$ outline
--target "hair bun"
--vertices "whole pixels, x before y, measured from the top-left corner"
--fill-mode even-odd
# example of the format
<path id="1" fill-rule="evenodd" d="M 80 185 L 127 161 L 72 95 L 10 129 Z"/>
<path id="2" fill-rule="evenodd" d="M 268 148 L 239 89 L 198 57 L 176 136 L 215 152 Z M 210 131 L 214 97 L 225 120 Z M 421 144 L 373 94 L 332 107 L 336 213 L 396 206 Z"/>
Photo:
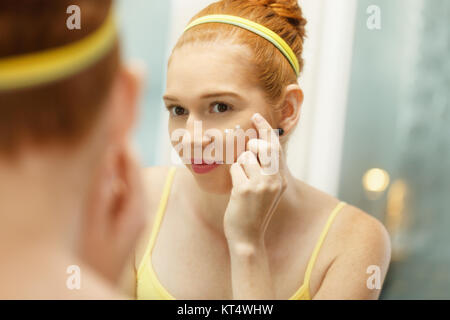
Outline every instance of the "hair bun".
<path id="1" fill-rule="evenodd" d="M 284 18 L 292 25 L 296 28 L 302 37 L 304 36 L 305 32 L 305 25 L 307 24 L 307 20 L 303 16 L 303 14 L 297 0 L 249 0 L 256 5 L 263 6 L 267 7 L 271 9 L 279 16 Z"/>

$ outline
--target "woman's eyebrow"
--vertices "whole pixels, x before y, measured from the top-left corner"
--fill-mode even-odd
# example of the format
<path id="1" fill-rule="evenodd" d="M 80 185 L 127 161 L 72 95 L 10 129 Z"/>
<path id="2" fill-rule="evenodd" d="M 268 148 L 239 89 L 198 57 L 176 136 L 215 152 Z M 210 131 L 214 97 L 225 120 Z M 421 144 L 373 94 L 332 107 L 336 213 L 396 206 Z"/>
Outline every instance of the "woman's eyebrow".
<path id="1" fill-rule="evenodd" d="M 163 96 L 164 101 L 165 100 L 168 100 L 177 102 L 178 100 L 177 98 L 169 95 L 167 95 Z"/>
<path id="2" fill-rule="evenodd" d="M 229 96 L 230 96 L 241 99 L 243 98 L 238 94 L 233 92 L 214 92 L 216 93 L 211 93 L 205 94 L 200 97 L 202 99 L 207 99 L 216 97 Z"/>
<path id="3" fill-rule="evenodd" d="M 208 93 L 201 96 L 200 95 L 200 99 L 207 99 L 219 97 L 229 96 L 234 97 L 240 99 L 244 99 L 239 94 L 232 92 L 227 92 L 223 91 L 225 92 L 218 92 Z M 162 99 L 175 102 L 179 102 L 179 98 L 178 100 L 176 97 L 169 95 L 164 95 Z"/>

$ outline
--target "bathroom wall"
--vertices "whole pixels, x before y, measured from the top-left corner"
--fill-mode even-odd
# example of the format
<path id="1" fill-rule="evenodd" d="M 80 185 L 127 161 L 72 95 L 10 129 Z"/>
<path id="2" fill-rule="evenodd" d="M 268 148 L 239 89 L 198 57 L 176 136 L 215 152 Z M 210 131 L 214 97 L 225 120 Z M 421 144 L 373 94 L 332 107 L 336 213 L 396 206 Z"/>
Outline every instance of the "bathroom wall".
<path id="1" fill-rule="evenodd" d="M 385 223 L 391 235 L 392 243 L 392 262 L 381 297 L 383 299 L 450 299 L 450 257 L 449 242 L 450 217 L 448 210 L 450 202 L 450 29 L 447 24 L 450 13 L 450 2 L 446 0 L 425 1 L 419 0 L 359 0 L 353 60 L 345 134 L 339 193 L 340 198 L 360 207 Z M 370 168 L 382 168 L 389 176 L 389 182 L 386 189 L 373 192 L 363 187 L 362 177 Z M 368 30 L 366 23 L 368 6 L 376 4 L 381 9 L 382 21 L 381 30 Z"/>
<path id="2" fill-rule="evenodd" d="M 161 114 L 165 110 L 162 98 L 164 88 L 167 50 L 169 41 L 171 1 L 127 0 L 119 0 L 117 6 L 121 30 L 123 37 L 124 53 L 126 60 L 140 60 L 147 73 L 146 82 L 143 93 L 138 126 L 135 133 L 135 143 L 145 166 L 154 165 L 158 156 L 159 132 L 161 124 L 160 120 Z"/>

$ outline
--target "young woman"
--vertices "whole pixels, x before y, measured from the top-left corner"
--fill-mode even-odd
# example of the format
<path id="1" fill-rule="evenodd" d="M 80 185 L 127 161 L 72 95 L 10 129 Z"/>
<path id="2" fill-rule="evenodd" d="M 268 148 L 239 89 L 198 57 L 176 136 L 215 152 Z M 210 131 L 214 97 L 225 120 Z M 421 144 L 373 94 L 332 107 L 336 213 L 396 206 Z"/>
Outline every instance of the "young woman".
<path id="1" fill-rule="evenodd" d="M 170 113 L 169 134 L 183 128 L 193 139 L 182 140 L 192 155 L 197 148 L 205 152 L 212 140 L 211 136 L 195 134 L 195 126 L 200 122 L 204 130 L 216 128 L 226 135 L 229 128 L 255 129 L 258 137 L 246 138 L 245 150 L 235 149 L 234 164 L 225 161 L 226 155 L 212 164 L 204 157 L 199 165 L 197 155 L 183 168 L 150 168 L 145 172 L 150 201 L 149 226 L 137 250 L 135 259 L 136 281 L 136 298 L 141 299 L 377 299 L 390 262 L 390 243 L 388 234 L 380 222 L 366 213 L 312 187 L 293 177 L 284 161 L 287 142 L 299 120 L 303 94 L 297 80 L 303 66 L 302 53 L 306 22 L 296 0 L 223 0 L 212 4 L 195 16 L 177 44 L 169 61 L 165 102 Z M 279 170 L 270 174 L 263 173 L 268 167 L 262 157 L 268 150 L 270 155 L 279 152 Z M 280 139 L 267 139 L 265 133 L 280 130 Z M 369 285 L 371 276 L 377 277 L 377 286 Z M 186 159 L 186 150 L 182 149 L 179 156 Z M 373 268 L 379 272 L 375 275 L 367 272 Z M 173 143 L 176 148 L 179 142 L 175 138 Z"/>
<path id="2" fill-rule="evenodd" d="M 144 202 L 139 168 L 129 150 L 128 136 L 134 122 L 139 85 L 138 75 L 122 65 L 119 55 L 119 49 L 110 0 L 53 1 L 1 0 L 0 8 L 0 299 L 91 299 L 124 298 L 116 290 L 127 258 L 131 253 L 143 224 Z M 71 4 L 80 7 L 82 25 L 80 30 L 69 30 L 66 23 L 70 16 L 66 11 Z"/>

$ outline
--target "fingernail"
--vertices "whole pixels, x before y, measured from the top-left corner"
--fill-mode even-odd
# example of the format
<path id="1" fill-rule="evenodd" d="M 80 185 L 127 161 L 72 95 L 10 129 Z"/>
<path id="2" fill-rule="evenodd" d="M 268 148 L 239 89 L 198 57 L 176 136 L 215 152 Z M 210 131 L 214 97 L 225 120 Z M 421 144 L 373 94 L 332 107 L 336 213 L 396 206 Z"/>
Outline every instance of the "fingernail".
<path id="1" fill-rule="evenodd" d="M 255 122 L 260 123 L 262 121 L 262 117 L 259 113 L 255 113 L 257 114 L 254 114 L 253 118 Z"/>

